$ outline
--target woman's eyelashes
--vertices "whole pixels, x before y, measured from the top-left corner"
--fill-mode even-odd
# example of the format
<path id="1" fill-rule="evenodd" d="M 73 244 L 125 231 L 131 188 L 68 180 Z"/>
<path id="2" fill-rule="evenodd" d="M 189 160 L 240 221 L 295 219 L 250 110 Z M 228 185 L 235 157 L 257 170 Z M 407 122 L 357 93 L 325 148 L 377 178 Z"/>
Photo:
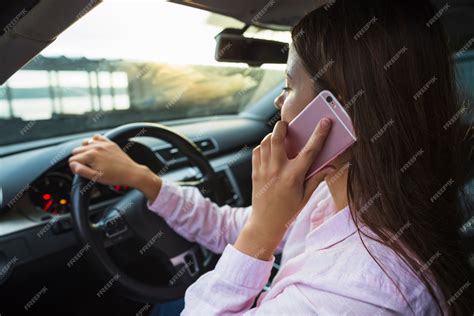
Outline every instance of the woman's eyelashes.
<path id="1" fill-rule="evenodd" d="M 287 92 L 291 89 L 287 86 L 286 86 L 282 88 L 282 91 Z"/>

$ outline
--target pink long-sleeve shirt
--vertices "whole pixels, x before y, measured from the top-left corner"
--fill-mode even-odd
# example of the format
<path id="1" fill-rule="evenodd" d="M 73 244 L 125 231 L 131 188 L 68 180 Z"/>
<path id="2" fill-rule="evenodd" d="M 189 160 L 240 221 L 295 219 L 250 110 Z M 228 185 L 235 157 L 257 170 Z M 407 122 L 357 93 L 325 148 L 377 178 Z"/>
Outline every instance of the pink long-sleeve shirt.
<path id="1" fill-rule="evenodd" d="M 149 209 L 163 217 L 175 231 L 190 241 L 194 241 L 214 252 L 223 253 L 214 270 L 203 275 L 186 290 L 184 315 L 414 315 L 440 315 L 435 302 L 424 285 L 408 267 L 391 249 L 363 236 L 366 247 L 379 259 L 390 278 L 384 272 L 366 250 L 347 207 L 338 212 L 326 183 L 321 183 L 290 227 L 276 251 L 283 253 L 279 271 L 273 280 L 270 289 L 260 294 L 269 278 L 274 260 L 263 261 L 247 255 L 232 246 L 251 211 L 251 206 L 244 208 L 225 206 L 220 207 L 202 195 L 198 189 L 193 187 L 181 187 L 164 179 L 160 193 L 152 203 L 148 202 Z M 445 311 L 447 305 L 441 304 Z M 437 289 L 437 295 L 442 296 Z"/>

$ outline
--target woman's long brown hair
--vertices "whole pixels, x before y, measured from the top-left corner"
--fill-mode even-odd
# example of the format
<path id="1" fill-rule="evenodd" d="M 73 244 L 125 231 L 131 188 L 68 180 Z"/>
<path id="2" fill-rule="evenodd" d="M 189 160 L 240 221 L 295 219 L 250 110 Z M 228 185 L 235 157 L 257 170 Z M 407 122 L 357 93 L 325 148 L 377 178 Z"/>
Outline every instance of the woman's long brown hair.
<path id="1" fill-rule="evenodd" d="M 293 45 L 308 72 L 315 81 L 315 87 L 325 85 L 340 97 L 352 119 L 358 140 L 352 149 L 348 180 L 348 199 L 352 216 L 358 227 L 359 236 L 363 243 L 366 237 L 387 245 L 403 260 L 428 289 L 441 311 L 443 306 L 447 306 L 449 314 L 462 315 L 472 314 L 473 281 L 466 255 L 459 236 L 459 229 L 471 211 L 469 203 L 461 208 L 461 200 L 466 197 L 463 188 L 470 175 L 467 170 L 470 163 L 467 128 L 460 122 L 469 120 L 469 107 L 458 95 L 455 82 L 453 63 L 439 16 L 444 13 L 433 9 L 428 0 L 372 0 L 366 1 L 336 0 L 306 15 L 292 30 Z M 389 264 L 366 249 L 395 284 L 396 275 L 387 274 Z M 370 236 L 360 229 L 363 223 L 377 236 Z M 436 296 L 432 276 L 444 297 Z M 400 289 L 404 285 L 394 284 Z M 413 303 L 406 301 L 411 308 Z"/>

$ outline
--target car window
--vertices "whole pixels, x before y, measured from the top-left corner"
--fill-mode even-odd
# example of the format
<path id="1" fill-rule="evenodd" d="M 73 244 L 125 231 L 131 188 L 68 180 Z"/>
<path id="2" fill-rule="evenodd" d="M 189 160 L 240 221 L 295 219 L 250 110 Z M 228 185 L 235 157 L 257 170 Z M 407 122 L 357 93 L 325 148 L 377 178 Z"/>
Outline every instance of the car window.
<path id="1" fill-rule="evenodd" d="M 204 11 L 171 3 L 153 0 L 109 0 L 102 3 L 59 36 L 57 40 L 10 78 L 0 89 L 0 131 L 2 135 L 0 145 L 9 144 L 97 129 L 112 127 L 129 122 L 148 121 L 162 122 L 167 120 L 238 113 L 267 93 L 284 79 L 284 65 L 267 66 L 260 68 L 251 68 L 244 64 L 219 63 L 214 60 L 215 41 L 214 36 L 226 27 L 243 27 L 242 23 L 233 19 Z M 289 32 L 278 32 L 251 28 L 249 36 L 289 41 Z"/>
<path id="2" fill-rule="evenodd" d="M 472 108 L 474 100 L 474 51 L 460 51 L 455 54 L 456 62 L 456 71 L 458 87 L 461 96 L 461 100 L 467 108 Z"/>

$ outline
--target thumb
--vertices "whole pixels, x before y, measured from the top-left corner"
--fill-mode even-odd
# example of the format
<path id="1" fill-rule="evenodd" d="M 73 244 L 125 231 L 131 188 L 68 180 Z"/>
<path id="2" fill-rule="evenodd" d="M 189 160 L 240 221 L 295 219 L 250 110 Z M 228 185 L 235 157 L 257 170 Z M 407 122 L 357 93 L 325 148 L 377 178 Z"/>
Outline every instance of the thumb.
<path id="1" fill-rule="evenodd" d="M 313 193 L 320 184 L 328 174 L 330 174 L 333 170 L 330 168 L 323 168 L 323 169 L 312 176 L 304 183 L 304 199 L 305 203 L 307 202 Z"/>

